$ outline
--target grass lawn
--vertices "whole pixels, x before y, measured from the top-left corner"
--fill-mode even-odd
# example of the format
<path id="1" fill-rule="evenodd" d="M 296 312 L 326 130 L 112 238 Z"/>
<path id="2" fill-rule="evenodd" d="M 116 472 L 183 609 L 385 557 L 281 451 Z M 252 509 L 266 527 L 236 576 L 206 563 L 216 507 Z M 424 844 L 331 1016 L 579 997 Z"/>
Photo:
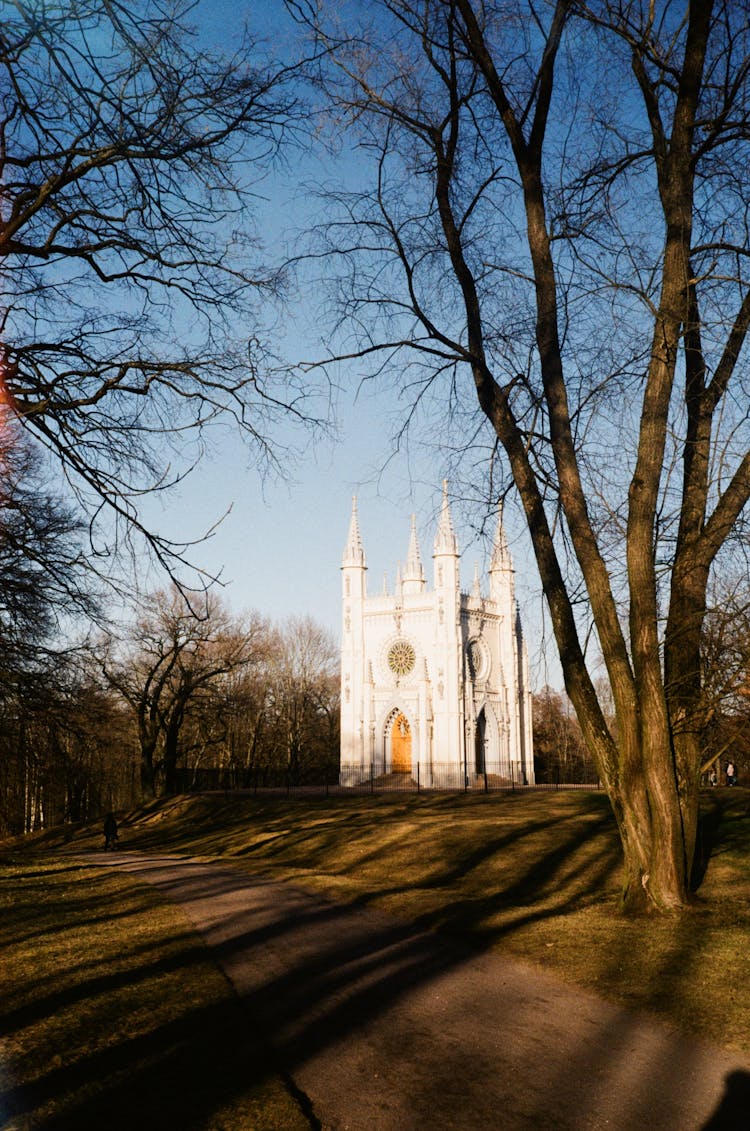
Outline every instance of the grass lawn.
<path id="1" fill-rule="evenodd" d="M 613 822 L 603 794 L 574 792 L 451 796 L 408 795 L 297 800 L 209 795 L 162 800 L 121 822 L 121 848 L 225 859 L 234 867 L 274 874 L 320 890 L 337 900 L 363 903 L 544 967 L 566 979 L 724 1045 L 750 1051 L 750 793 L 716 788 L 704 797 L 703 841 L 708 864 L 692 910 L 662 919 L 624 919 L 619 915 L 620 853 Z M 101 1063 L 109 1075 L 105 1096 L 118 1095 L 118 1080 L 135 1060 L 139 1077 L 157 1094 L 159 1073 L 190 1074 L 191 1089 L 206 1084 L 206 1094 L 186 1119 L 163 1118 L 159 1126 L 253 1128 L 296 1126 L 292 1101 L 237 1026 L 236 1004 L 177 912 L 161 905 L 153 893 L 122 873 L 80 868 L 68 857 L 54 856 L 65 838 L 56 832 L 33 838 L 4 874 L 23 896 L 9 940 L 16 956 L 12 983 L 4 964 L 0 976 L 15 987 L 10 1019 L 17 1018 L 8 1052 L 14 1064 L 33 1063 L 35 1072 L 19 1071 L 37 1110 L 62 1091 L 64 1105 L 94 1105 Z M 249 1098 L 229 1094 L 232 1103 L 260 1103 L 266 1123 L 252 1111 L 244 1124 L 220 1112 L 219 1098 L 227 1092 L 213 1077 L 231 1054 L 240 1059 L 251 1086 Z M 101 846 L 99 829 L 67 831 L 67 851 Z M 195 1071 L 200 1033 L 208 1050 L 208 1072 Z M 237 1084 L 237 1059 L 226 1068 Z"/>
<path id="2" fill-rule="evenodd" d="M 268 1061 L 259 1035 L 248 1032 L 247 1017 L 223 976 L 210 960 L 205 947 L 178 910 L 161 902 L 151 888 L 119 872 L 80 866 L 74 860 L 16 853 L 15 860 L 5 855 L 0 863 L 0 1093 L 0 1127 L 9 1131 L 43 1128 L 47 1131 L 124 1131 L 179 1128 L 183 1131 L 309 1131 L 309 1124 Z"/>

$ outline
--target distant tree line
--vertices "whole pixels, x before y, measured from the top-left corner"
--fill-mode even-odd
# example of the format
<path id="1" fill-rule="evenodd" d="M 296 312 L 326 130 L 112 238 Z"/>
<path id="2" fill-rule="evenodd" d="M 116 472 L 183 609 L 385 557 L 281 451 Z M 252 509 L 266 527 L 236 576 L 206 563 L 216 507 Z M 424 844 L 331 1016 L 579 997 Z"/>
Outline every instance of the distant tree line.
<path id="1" fill-rule="evenodd" d="M 231 615 L 218 598 L 208 595 L 191 602 L 176 588 L 151 594 L 141 605 L 140 614 L 124 627 L 94 636 L 65 651 L 28 646 L 22 662 L 4 663 L 0 677 L 0 835 L 29 832 L 55 824 L 93 819 L 108 809 L 123 810 L 147 799 L 189 788 L 203 775 L 203 781 L 265 782 L 322 780 L 338 758 L 338 681 L 336 648 L 329 633 L 310 618 L 293 618 L 278 627 L 257 613 L 241 617 Z"/>
<path id="2" fill-rule="evenodd" d="M 230 770 L 237 782 L 285 774 L 293 784 L 320 777 L 338 757 L 338 653 L 331 634 L 309 617 L 291 618 L 278 627 L 257 613 L 234 617 L 212 593 L 189 599 L 175 587 L 154 593 L 143 602 L 141 614 L 118 638 L 108 637 L 96 656 L 105 688 L 131 720 L 142 797 L 179 791 L 198 770 Z"/>
<path id="3" fill-rule="evenodd" d="M 532 700 L 535 777 L 537 782 L 547 784 L 598 783 L 598 775 L 593 759 L 588 751 L 572 706 L 564 693 L 545 687 L 542 692 L 534 695 Z"/>
<path id="4" fill-rule="evenodd" d="M 706 618 L 702 647 L 703 713 L 700 723 L 703 755 L 701 769 L 704 782 L 713 770 L 721 783 L 728 762 L 733 762 L 738 772 L 739 784 L 750 785 L 750 588 L 744 572 L 735 580 L 725 580 L 717 590 Z"/>
<path id="5" fill-rule="evenodd" d="M 727 763 L 733 762 L 738 772 L 739 784 L 750 785 L 750 591 L 745 574 L 734 579 L 726 578 L 714 588 L 705 620 L 701 645 L 702 677 L 701 709 L 696 718 L 697 743 L 701 751 L 701 783 L 708 786 L 715 772 L 717 785 L 724 783 Z M 542 783 L 592 783 L 598 780 L 598 774 L 571 703 L 564 692 L 546 687 L 533 697 L 534 760 L 536 780 Z M 613 707 L 608 702 L 606 681 L 597 690 L 611 727 L 616 729 Z"/>

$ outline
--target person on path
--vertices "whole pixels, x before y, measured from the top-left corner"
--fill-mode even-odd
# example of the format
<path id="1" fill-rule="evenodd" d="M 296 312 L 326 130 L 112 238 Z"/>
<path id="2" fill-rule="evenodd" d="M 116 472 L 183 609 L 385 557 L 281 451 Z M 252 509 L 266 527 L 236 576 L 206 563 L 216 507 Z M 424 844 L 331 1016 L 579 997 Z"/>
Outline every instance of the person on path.
<path id="1" fill-rule="evenodd" d="M 733 762 L 728 762 L 726 769 L 726 780 L 727 786 L 734 786 L 736 783 L 736 770 Z"/>
<path id="2" fill-rule="evenodd" d="M 118 834 L 118 828 L 116 820 L 113 813 L 109 812 L 105 817 L 103 830 L 105 839 L 105 851 L 110 849 L 114 850 L 117 846 Z"/>

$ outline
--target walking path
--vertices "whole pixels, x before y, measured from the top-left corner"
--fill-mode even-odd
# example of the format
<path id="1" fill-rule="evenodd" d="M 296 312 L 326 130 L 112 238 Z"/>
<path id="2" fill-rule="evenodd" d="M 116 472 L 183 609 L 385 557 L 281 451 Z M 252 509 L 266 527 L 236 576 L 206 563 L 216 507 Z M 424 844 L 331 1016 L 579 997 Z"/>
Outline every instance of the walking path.
<path id="1" fill-rule="evenodd" d="M 435 934 L 367 910 L 341 907 L 287 884 L 203 861 L 121 853 L 90 862 L 119 866 L 149 882 L 182 907 L 203 936 L 246 1005 L 254 1032 L 264 1034 L 299 1090 L 308 1097 L 320 1126 L 328 1131 L 649 1131 L 750 1131 L 750 1058 L 690 1039 L 641 1016 L 627 1012 L 496 953 L 477 954 Z"/>

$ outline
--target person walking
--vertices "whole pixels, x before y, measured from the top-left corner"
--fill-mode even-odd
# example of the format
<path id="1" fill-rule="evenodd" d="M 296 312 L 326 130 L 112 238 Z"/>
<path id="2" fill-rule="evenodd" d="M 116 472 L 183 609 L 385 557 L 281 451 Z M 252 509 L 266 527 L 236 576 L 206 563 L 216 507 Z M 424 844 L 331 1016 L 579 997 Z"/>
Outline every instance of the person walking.
<path id="1" fill-rule="evenodd" d="M 118 839 L 118 828 L 116 820 L 113 813 L 109 812 L 105 817 L 103 830 L 105 839 L 105 851 L 110 849 L 114 850 L 116 848 Z"/>
<path id="2" fill-rule="evenodd" d="M 733 762 L 728 762 L 726 769 L 726 782 L 727 786 L 734 786 L 736 783 L 736 769 Z"/>

